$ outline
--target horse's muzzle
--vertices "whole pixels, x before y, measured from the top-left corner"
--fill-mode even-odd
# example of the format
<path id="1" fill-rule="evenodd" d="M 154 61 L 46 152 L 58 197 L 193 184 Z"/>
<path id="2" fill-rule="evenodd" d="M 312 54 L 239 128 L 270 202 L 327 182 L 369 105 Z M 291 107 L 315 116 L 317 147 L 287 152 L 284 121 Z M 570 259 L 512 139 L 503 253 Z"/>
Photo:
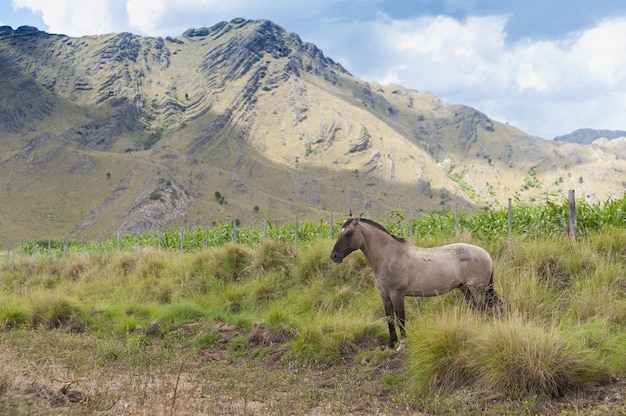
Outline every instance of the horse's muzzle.
<path id="1" fill-rule="evenodd" d="M 341 263 L 343 260 L 344 256 L 343 254 L 339 252 L 333 251 L 330 256 L 330 259 L 335 263 Z"/>

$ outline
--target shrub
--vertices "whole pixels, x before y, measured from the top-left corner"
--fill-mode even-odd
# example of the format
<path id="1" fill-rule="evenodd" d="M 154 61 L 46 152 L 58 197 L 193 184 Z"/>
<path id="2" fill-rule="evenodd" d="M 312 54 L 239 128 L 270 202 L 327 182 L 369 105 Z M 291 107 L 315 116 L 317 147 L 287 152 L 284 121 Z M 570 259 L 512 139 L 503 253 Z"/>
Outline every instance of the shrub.
<path id="1" fill-rule="evenodd" d="M 251 264 L 253 257 L 251 250 L 245 246 L 233 243 L 227 243 L 222 247 L 215 249 L 214 254 L 215 267 L 214 272 L 215 277 L 221 281 L 230 282 L 239 281 L 245 277 L 249 265 Z"/>
<path id="2" fill-rule="evenodd" d="M 31 322 L 33 326 L 43 324 L 46 329 L 58 328 L 70 324 L 80 327 L 84 325 L 81 320 L 82 312 L 78 303 L 74 300 L 63 295 L 45 295 L 34 300 Z"/>
<path id="3" fill-rule="evenodd" d="M 479 330 L 475 317 L 457 310 L 452 313 L 447 313 L 435 319 L 421 320 L 419 324 L 411 324 L 408 333 L 408 340 L 407 379 L 410 390 L 419 395 L 449 392 L 469 382 L 473 382 L 476 377 L 473 359 L 474 352 L 471 343 Z"/>
<path id="4" fill-rule="evenodd" d="M 290 272 L 297 260 L 297 252 L 291 243 L 282 242 L 273 240 L 265 240 L 257 246 L 254 257 L 251 264 L 253 270 L 260 273 L 274 271 L 278 272 L 289 276 Z"/>
<path id="5" fill-rule="evenodd" d="M 6 300 L 0 300 L 0 330 L 20 327 L 28 324 L 30 317 L 30 311 L 22 305 L 14 301 Z"/>
<path id="6" fill-rule="evenodd" d="M 578 390 L 587 383 L 597 381 L 605 371 L 598 356 L 578 341 L 564 336 L 554 327 L 544 329 L 532 324 L 525 323 L 518 317 L 496 321 L 485 329 L 483 333 L 472 342 L 476 352 L 476 360 L 473 366 L 478 373 L 478 383 L 494 391 L 505 391 L 510 397 L 519 398 L 534 395 L 542 395 L 559 398 L 568 392 Z"/>

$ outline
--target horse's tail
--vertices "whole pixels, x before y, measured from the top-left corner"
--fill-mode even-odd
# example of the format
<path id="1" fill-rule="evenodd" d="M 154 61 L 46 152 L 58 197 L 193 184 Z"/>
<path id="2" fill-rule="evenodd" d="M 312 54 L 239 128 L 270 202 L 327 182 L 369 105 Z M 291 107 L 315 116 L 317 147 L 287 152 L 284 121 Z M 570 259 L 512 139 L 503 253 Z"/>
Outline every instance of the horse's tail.
<path id="1" fill-rule="evenodd" d="M 486 298 L 486 303 L 489 308 L 494 308 L 498 307 L 502 304 L 502 300 L 495 291 L 494 286 L 494 267 L 492 266 L 491 276 L 485 292 Z"/>

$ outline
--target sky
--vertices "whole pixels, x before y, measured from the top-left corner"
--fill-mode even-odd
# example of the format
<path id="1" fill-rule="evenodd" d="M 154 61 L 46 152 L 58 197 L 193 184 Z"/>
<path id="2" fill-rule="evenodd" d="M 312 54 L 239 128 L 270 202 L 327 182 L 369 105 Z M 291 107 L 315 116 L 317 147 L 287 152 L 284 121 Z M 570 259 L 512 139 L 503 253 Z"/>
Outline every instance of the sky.
<path id="1" fill-rule="evenodd" d="M 0 24 L 16 28 L 23 25 L 34 26 L 47 32 L 75 37 L 118 32 L 129 32 L 145 36 L 176 36 L 191 28 L 208 27 L 234 18 L 267 19 L 296 34 L 305 42 L 311 42 L 355 76 L 365 81 L 399 85 L 419 91 L 432 93 L 449 103 L 468 105 L 496 120 L 514 125 L 528 134 L 548 139 L 582 128 L 626 130 L 626 0 L 307 0 L 302 2 L 287 0 L 0 0 Z"/>

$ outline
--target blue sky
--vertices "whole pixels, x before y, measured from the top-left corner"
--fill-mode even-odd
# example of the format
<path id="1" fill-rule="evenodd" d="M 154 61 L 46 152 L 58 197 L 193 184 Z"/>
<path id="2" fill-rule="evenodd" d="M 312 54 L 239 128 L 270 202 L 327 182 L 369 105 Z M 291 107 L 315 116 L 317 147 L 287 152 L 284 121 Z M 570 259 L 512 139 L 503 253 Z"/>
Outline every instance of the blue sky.
<path id="1" fill-rule="evenodd" d="M 340 63 L 354 75 L 366 81 L 397 84 L 420 91 L 430 92 L 448 102 L 469 105 L 497 120 L 513 124 L 529 134 L 549 139 L 583 127 L 626 130 L 626 0 L 308 0 L 304 2 L 283 0 L 0 0 L 0 24 L 12 26 L 32 25 L 48 32 L 79 36 L 125 31 L 148 36 L 175 36 L 192 27 L 204 27 L 237 17 L 249 19 L 268 19 L 318 46 L 328 56 Z"/>

